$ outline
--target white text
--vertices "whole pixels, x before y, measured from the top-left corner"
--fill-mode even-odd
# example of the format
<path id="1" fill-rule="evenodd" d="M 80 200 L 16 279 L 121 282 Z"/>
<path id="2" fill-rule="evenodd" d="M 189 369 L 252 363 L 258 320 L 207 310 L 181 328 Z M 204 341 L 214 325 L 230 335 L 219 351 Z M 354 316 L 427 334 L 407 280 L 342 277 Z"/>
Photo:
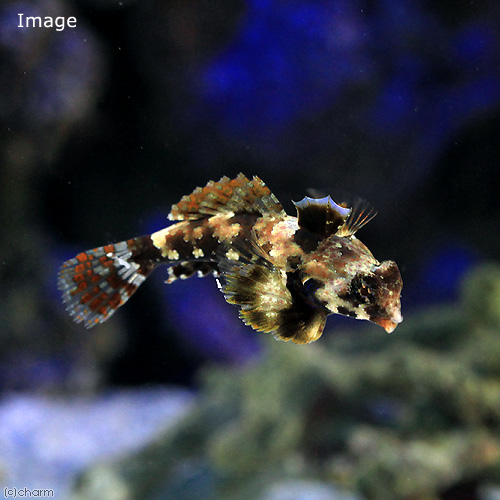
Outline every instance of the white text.
<path id="1" fill-rule="evenodd" d="M 50 489 L 40 489 L 18 488 L 14 488 L 16 487 L 11 488 L 5 487 L 4 490 L 4 495 L 6 498 L 11 497 L 15 498 L 20 497 L 28 498 L 32 497 L 45 498 L 54 497 L 54 490 Z"/>
<path id="2" fill-rule="evenodd" d="M 25 18 L 23 13 L 19 13 L 19 23 L 18 27 L 21 28 L 42 27 L 47 28 L 54 28 L 55 26 L 56 31 L 61 31 L 65 29 L 65 27 L 71 28 L 75 28 L 77 21 L 75 17 L 70 17 L 66 18 L 62 16 L 59 16 L 54 19 L 53 17 L 49 16 L 42 17 L 36 16 L 26 16 Z M 24 19 L 24 25 L 23 22 L 23 17 Z"/>

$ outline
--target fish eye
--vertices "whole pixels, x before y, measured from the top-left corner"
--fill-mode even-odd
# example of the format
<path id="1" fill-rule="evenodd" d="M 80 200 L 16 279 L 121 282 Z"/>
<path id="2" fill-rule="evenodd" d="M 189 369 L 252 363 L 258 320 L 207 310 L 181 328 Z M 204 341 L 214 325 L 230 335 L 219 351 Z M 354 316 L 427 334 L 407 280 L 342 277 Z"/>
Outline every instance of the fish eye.
<path id="1" fill-rule="evenodd" d="M 374 292 L 373 291 L 369 286 L 363 285 L 358 289 L 358 292 L 363 299 L 364 303 L 370 303 L 374 302 L 375 298 Z"/>
<path id="2" fill-rule="evenodd" d="M 368 276 L 364 277 L 357 277 L 353 279 L 351 287 L 353 293 L 357 300 L 361 303 L 368 304 L 373 304 L 376 300 L 376 294 L 378 287 L 376 281 Z"/>

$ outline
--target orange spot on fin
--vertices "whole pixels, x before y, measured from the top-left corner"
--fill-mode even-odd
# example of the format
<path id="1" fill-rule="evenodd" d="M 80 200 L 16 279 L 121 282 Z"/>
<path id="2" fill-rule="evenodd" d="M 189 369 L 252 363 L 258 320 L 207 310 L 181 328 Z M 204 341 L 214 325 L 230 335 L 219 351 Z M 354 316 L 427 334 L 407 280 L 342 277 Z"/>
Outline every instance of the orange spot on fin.
<path id="1" fill-rule="evenodd" d="M 67 310 L 76 322 L 83 322 L 85 326 L 89 328 L 109 318 L 137 289 L 155 267 L 160 263 L 161 253 L 153 244 L 149 236 L 136 238 L 123 242 L 96 248 L 80 253 L 76 257 L 65 262 L 59 270 L 58 285 L 63 295 L 63 300 L 67 305 Z"/>
<path id="2" fill-rule="evenodd" d="M 170 220 L 194 220 L 220 213 L 255 213 L 263 215 L 280 216 L 286 215 L 280 203 L 261 179 L 255 176 L 251 181 L 241 173 L 234 180 L 224 176 L 219 182 L 210 181 L 204 188 L 198 187 L 189 195 L 184 196 L 177 204 L 172 206 L 169 216 Z"/>

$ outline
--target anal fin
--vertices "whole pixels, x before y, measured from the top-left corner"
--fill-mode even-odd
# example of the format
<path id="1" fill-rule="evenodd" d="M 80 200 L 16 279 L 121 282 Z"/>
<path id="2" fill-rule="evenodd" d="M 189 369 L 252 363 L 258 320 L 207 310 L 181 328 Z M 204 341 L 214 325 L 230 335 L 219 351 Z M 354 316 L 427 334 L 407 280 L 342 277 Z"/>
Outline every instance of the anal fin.
<path id="1" fill-rule="evenodd" d="M 196 274 L 200 277 L 204 277 L 211 273 L 216 273 L 218 269 L 218 266 L 216 262 L 199 261 L 186 261 L 169 267 L 168 272 L 169 277 L 166 281 L 167 284 L 171 284 L 178 279 L 187 279 Z"/>

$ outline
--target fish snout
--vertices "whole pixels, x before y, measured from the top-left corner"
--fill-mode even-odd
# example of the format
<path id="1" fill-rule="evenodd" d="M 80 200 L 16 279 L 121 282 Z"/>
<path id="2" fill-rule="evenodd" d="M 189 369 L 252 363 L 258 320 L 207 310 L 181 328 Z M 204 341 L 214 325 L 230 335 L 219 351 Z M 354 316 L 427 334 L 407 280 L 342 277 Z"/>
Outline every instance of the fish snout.
<path id="1" fill-rule="evenodd" d="M 400 311 L 396 311 L 390 318 L 385 317 L 374 320 L 374 322 L 385 329 L 387 333 L 392 333 L 400 322 L 404 321 Z"/>

